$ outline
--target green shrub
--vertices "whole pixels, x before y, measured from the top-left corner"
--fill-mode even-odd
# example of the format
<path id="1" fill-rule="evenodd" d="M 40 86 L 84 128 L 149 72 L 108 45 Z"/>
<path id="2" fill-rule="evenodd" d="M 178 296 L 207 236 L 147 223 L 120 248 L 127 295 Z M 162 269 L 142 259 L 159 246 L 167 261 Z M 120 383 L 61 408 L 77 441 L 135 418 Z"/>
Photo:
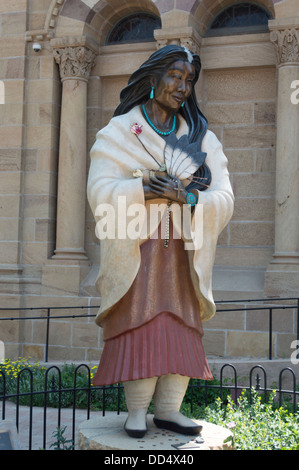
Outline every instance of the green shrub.
<path id="1" fill-rule="evenodd" d="M 298 414 L 290 413 L 288 401 L 285 406 L 280 407 L 275 399 L 275 392 L 265 395 L 252 389 L 250 402 L 248 390 L 244 390 L 239 398 L 235 401 L 231 398 L 228 387 L 223 390 L 222 400 L 220 395 L 219 381 L 215 380 L 208 384 L 213 385 L 212 389 L 197 386 L 195 381 L 193 389 L 189 388 L 184 399 L 181 410 L 185 415 L 217 424 L 231 429 L 234 437 L 234 443 L 237 450 L 299 450 L 299 423 Z M 47 396 L 47 406 L 52 407 L 58 406 L 60 397 L 61 407 L 75 406 L 79 408 L 86 408 L 88 403 L 88 389 L 93 377 L 93 372 L 89 378 L 86 368 L 82 367 L 76 373 L 76 382 L 74 390 L 74 376 L 77 367 L 73 364 L 66 364 L 61 367 L 60 373 L 56 367 L 48 370 L 37 363 L 32 365 L 27 359 L 20 359 L 16 361 L 6 361 L 0 365 L 0 395 L 3 394 L 4 386 L 3 374 L 6 379 L 6 395 L 12 395 L 17 393 L 17 383 L 19 374 L 19 393 L 28 394 L 18 399 L 21 405 L 31 405 L 30 394 L 31 390 L 35 392 L 32 399 L 33 406 L 43 406 Z M 90 404 L 92 410 L 102 410 L 104 401 L 106 411 L 126 410 L 124 393 L 121 387 L 106 387 L 103 391 L 95 387 L 90 389 Z M 58 393 L 58 388 L 70 390 Z M 149 413 L 153 413 L 153 402 L 149 409 Z M 51 393 L 44 393 L 45 386 Z M 193 403 L 191 414 L 191 398 Z M 16 401 L 16 397 L 12 399 Z"/>
<path id="2" fill-rule="evenodd" d="M 263 403 L 260 395 L 253 388 L 252 393 L 252 404 L 250 404 L 247 393 L 243 391 L 236 404 L 228 396 L 228 402 L 226 406 L 221 403 L 220 398 L 216 400 L 214 405 L 206 408 L 200 418 L 218 425 L 230 428 L 234 436 L 235 446 L 237 450 L 299 450 L 299 425 L 298 414 L 291 413 L 283 407 L 277 408 L 274 403 L 276 393 L 274 390 L 271 394 L 267 403 Z"/>

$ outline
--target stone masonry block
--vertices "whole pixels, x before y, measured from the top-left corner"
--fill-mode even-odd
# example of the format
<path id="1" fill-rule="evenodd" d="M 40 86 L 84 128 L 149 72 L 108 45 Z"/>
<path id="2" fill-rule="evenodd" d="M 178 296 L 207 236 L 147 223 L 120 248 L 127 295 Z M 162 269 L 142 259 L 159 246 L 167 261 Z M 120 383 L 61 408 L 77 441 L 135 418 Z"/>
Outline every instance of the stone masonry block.
<path id="1" fill-rule="evenodd" d="M 261 68 L 257 69 L 248 69 L 212 71 L 206 71 L 206 84 L 207 102 L 218 102 L 222 101 L 231 102 L 241 102 L 250 101 L 255 102 L 259 100 L 267 100 L 276 99 L 276 81 L 275 76 L 276 72 L 275 68 Z"/>
<path id="2" fill-rule="evenodd" d="M 6 196 L 0 196 L 0 218 L 9 217 L 19 217 L 20 203 L 20 196 L 18 195 L 12 196 L 8 195 Z"/>
<path id="3" fill-rule="evenodd" d="M 2 148 L 4 149 L 0 149 L 0 171 L 9 171 L 13 172 L 16 171 L 21 170 L 21 164 L 22 150 L 18 148 L 12 148 L 8 149 Z M 0 193 L 2 192 L 0 189 Z"/>
<path id="4" fill-rule="evenodd" d="M 296 339 L 296 334 L 277 334 L 277 340 L 276 353 L 278 357 L 284 358 L 288 359 L 292 357 L 292 358 L 296 359 L 297 354 L 298 350 L 298 344 L 296 343 L 297 337 Z M 295 366 L 294 368 L 294 372 L 295 370 Z"/>
<path id="5" fill-rule="evenodd" d="M 25 44 L 24 37 L 23 35 L 21 36 L 15 37 L 8 41 L 6 37 L 0 37 L 0 57 L 4 58 L 7 57 L 21 57 L 25 56 Z"/>
<path id="6" fill-rule="evenodd" d="M 94 324 L 81 325 L 73 324 L 72 341 L 72 345 L 76 347 L 80 347 L 89 348 L 96 347 L 98 343 L 98 333 L 97 329 Z"/>
<path id="7" fill-rule="evenodd" d="M 26 11 L 27 9 L 27 0 L 1 0 L 0 9 L 0 13 L 20 11 Z"/>
<path id="8" fill-rule="evenodd" d="M 1 105 L 3 112 L 0 113 L 0 126 L 11 126 L 22 125 L 23 123 L 23 105 L 20 103 L 11 103 L 7 105 Z"/>
<path id="9" fill-rule="evenodd" d="M 203 344 L 206 355 L 224 356 L 225 352 L 225 331 L 210 330 L 207 328 L 208 324 L 206 324 L 206 327 L 204 324 L 204 329 Z"/>
<path id="10" fill-rule="evenodd" d="M 235 204 L 233 218 L 234 221 L 255 221 L 273 221 L 274 219 L 275 206 L 274 199 L 270 198 L 235 198 Z"/>
<path id="11" fill-rule="evenodd" d="M 243 311 L 218 311 L 218 310 L 243 308 L 242 306 L 235 304 L 226 304 L 222 305 L 217 305 L 216 313 L 213 318 L 203 325 L 209 329 L 224 329 L 222 330 L 231 329 L 242 329 L 244 326 L 244 317 L 245 315 Z"/>
<path id="12" fill-rule="evenodd" d="M 10 195 L 15 194 L 19 194 L 20 190 L 21 178 L 21 174 L 19 171 L 15 171 L 11 172 L 8 171 L 0 173 L 0 182 L 1 194 L 8 194 Z"/>
<path id="13" fill-rule="evenodd" d="M 276 102 L 272 101 L 274 102 L 259 102 L 254 104 L 254 122 L 258 124 L 266 124 L 275 123 L 276 121 Z"/>
<path id="14" fill-rule="evenodd" d="M 256 171 L 259 172 L 275 172 L 276 166 L 276 155 L 275 148 L 271 148 L 273 149 L 257 149 L 256 152 Z"/>
<path id="15" fill-rule="evenodd" d="M 42 345 L 24 344 L 23 347 L 23 357 L 26 358 L 30 358 L 30 360 L 34 360 L 38 361 L 40 360 L 44 360 L 45 351 L 45 347 Z"/>
<path id="16" fill-rule="evenodd" d="M 231 245 L 236 245 L 243 246 L 241 245 L 254 246 L 270 246 L 274 245 L 274 223 L 256 223 L 252 222 L 246 223 L 242 223 L 232 222 L 230 225 L 230 241 Z"/>
<path id="17" fill-rule="evenodd" d="M 294 333 L 294 313 L 293 309 L 272 309 L 272 331 L 280 333 Z M 246 330 L 254 330 L 269 331 L 269 310 L 265 309 L 263 310 L 248 310 L 246 314 Z M 254 305 L 251 306 L 254 307 Z"/>
<path id="18" fill-rule="evenodd" d="M 226 352 L 227 356 L 252 357 L 267 357 L 268 355 L 269 338 L 267 333 L 257 332 L 228 331 L 227 336 L 227 341 Z M 274 338 L 273 340 L 273 347 L 274 345 Z"/>
<path id="19" fill-rule="evenodd" d="M 0 264 L 18 264 L 19 260 L 19 244 L 18 242 L 4 241 L 0 241 Z"/>
<path id="20" fill-rule="evenodd" d="M 267 148 L 275 146 L 275 133 L 276 135 L 275 126 L 270 125 L 266 126 L 260 125 L 262 126 L 256 126 L 224 128 L 223 133 L 223 144 L 225 148 Z"/>
<path id="21" fill-rule="evenodd" d="M 240 175 L 234 175 L 233 184 L 235 197 L 251 197 L 266 196 L 270 197 L 274 196 L 275 192 L 275 173 L 253 173 L 255 174 Z"/>
<path id="22" fill-rule="evenodd" d="M 14 58 L 0 58 L 0 79 L 20 79 L 25 76 L 24 75 L 24 68 L 25 58 L 23 57 L 18 57 Z"/>
<path id="23" fill-rule="evenodd" d="M 225 154 L 228 160 L 228 166 L 230 174 L 237 173 L 250 173 L 254 171 L 255 165 L 255 154 L 254 150 L 246 150 L 234 149 L 232 150 L 225 150 Z"/>
<path id="24" fill-rule="evenodd" d="M 16 126 L 6 126 L 0 127 L 0 141 L 2 148 L 11 148 L 15 147 L 22 146 L 23 132 L 23 127 L 19 125 L 14 125 Z"/>
<path id="25" fill-rule="evenodd" d="M 11 12 L 13 13 L 2 14 L 2 21 L 1 36 L 5 37 L 14 36 L 20 36 L 24 37 L 26 30 L 26 12 Z"/>
<path id="26" fill-rule="evenodd" d="M 208 104 L 205 108 L 205 114 L 208 120 L 211 125 L 218 125 L 241 124 L 253 124 L 253 108 L 251 103 L 247 103 L 229 104 Z"/>
<path id="27" fill-rule="evenodd" d="M 18 241 L 19 229 L 19 219 L 17 218 L 2 218 L 0 222 L 1 229 L 0 232 L 0 240 L 7 241 Z"/>

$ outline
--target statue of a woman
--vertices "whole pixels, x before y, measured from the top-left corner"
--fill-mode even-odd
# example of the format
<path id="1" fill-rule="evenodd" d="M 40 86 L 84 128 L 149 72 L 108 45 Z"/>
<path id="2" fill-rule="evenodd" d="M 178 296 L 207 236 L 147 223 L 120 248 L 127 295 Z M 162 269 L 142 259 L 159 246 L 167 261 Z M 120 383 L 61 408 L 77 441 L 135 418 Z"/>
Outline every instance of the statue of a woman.
<path id="1" fill-rule="evenodd" d="M 215 309 L 211 288 L 212 270 L 218 236 L 232 216 L 234 199 L 227 169 L 227 160 L 215 135 L 208 128 L 207 121 L 199 109 L 194 90 L 201 68 L 200 58 L 183 47 L 166 46 L 153 54 L 131 77 L 127 86 L 121 93 L 121 102 L 109 124 L 99 132 L 91 152 L 91 162 L 88 181 L 88 199 L 97 223 L 102 223 L 103 205 L 111 216 L 105 222 L 113 222 L 115 236 L 100 236 L 100 270 L 97 280 L 97 286 L 101 296 L 101 307 L 95 322 L 102 327 L 105 345 L 94 381 L 95 386 L 123 382 L 128 410 L 125 429 L 131 437 L 142 437 L 147 431 L 146 417 L 149 404 L 154 396 L 154 422 L 158 427 L 186 434 L 198 434 L 202 428 L 179 412 L 190 378 L 213 379 L 202 345 L 203 323 L 214 315 Z M 129 225 L 136 207 L 145 208 L 142 220 L 143 232 L 136 236 L 130 236 Z M 182 218 L 189 214 L 183 225 L 192 234 L 193 246 L 186 242 L 191 239 L 182 228 Z M 154 207 L 159 207 L 161 217 L 152 217 Z"/>

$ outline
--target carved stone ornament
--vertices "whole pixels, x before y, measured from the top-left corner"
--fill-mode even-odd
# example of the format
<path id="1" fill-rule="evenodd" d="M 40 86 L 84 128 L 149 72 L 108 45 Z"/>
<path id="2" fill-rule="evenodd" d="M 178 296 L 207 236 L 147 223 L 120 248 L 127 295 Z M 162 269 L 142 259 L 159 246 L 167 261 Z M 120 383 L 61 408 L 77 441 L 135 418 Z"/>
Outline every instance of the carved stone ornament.
<path id="1" fill-rule="evenodd" d="M 188 49 L 193 53 L 199 55 L 200 51 L 200 45 L 192 38 L 181 38 L 180 43 L 180 44 L 182 47 L 184 46 Z"/>
<path id="2" fill-rule="evenodd" d="M 94 52 L 84 46 L 78 46 L 76 47 L 68 47 L 56 49 L 54 51 L 54 57 L 56 62 L 60 67 L 60 75 L 62 80 L 71 78 L 75 78 L 88 81 L 90 73 L 95 64 L 95 60 L 96 56 Z"/>
<path id="3" fill-rule="evenodd" d="M 188 49 L 193 53 L 199 55 L 200 47 L 197 43 L 196 41 L 191 38 L 184 38 L 186 37 L 175 40 L 161 39 L 157 40 L 157 49 L 159 49 L 167 45 L 176 43 L 175 44 L 183 47 L 184 46 Z"/>
<path id="4" fill-rule="evenodd" d="M 174 44 L 180 46 L 184 46 L 192 52 L 192 53 L 197 54 L 200 52 L 201 38 L 190 26 L 186 28 L 181 28 L 175 31 L 161 30 L 154 30 L 154 35 L 156 40 L 156 44 L 157 50 L 167 45 Z"/>
<path id="5" fill-rule="evenodd" d="M 290 29 L 272 31 L 270 35 L 270 39 L 274 46 L 276 51 L 277 59 L 279 65 L 294 63 L 299 65 L 299 30 L 294 28 Z"/>

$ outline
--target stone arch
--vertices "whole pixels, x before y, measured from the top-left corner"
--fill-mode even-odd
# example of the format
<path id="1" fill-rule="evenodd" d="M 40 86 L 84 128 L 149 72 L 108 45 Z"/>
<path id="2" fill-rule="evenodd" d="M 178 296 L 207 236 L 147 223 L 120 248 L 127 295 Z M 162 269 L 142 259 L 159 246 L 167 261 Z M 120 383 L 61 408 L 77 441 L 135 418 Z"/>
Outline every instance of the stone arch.
<path id="1" fill-rule="evenodd" d="M 51 32 L 52 37 L 81 36 L 87 35 L 93 39 L 100 45 L 105 43 L 106 36 L 112 27 L 123 17 L 138 11 L 153 13 L 160 17 L 159 9 L 152 0 L 129 0 L 126 2 L 120 2 L 116 0 L 52 0 L 46 19 L 45 29 Z"/>
<path id="2" fill-rule="evenodd" d="M 206 31 L 210 24 L 217 15 L 223 9 L 241 1 L 242 0 L 202 0 L 198 5 L 194 13 L 194 20 L 197 25 L 198 32 L 201 36 L 205 35 Z M 265 8 L 275 17 L 274 0 L 254 0 L 254 2 Z"/>
<path id="3" fill-rule="evenodd" d="M 118 21 L 122 19 L 126 16 L 140 11 L 154 14 L 160 18 L 160 12 L 152 1 L 153 0 L 144 0 L 140 1 L 132 0 L 120 5 L 120 2 L 114 1 L 114 7 L 111 1 L 109 1 L 109 4 L 102 7 L 100 3 L 98 4 L 97 13 L 91 22 L 90 27 L 97 33 L 99 38 L 100 44 L 105 44 L 108 35 L 112 28 Z"/>

